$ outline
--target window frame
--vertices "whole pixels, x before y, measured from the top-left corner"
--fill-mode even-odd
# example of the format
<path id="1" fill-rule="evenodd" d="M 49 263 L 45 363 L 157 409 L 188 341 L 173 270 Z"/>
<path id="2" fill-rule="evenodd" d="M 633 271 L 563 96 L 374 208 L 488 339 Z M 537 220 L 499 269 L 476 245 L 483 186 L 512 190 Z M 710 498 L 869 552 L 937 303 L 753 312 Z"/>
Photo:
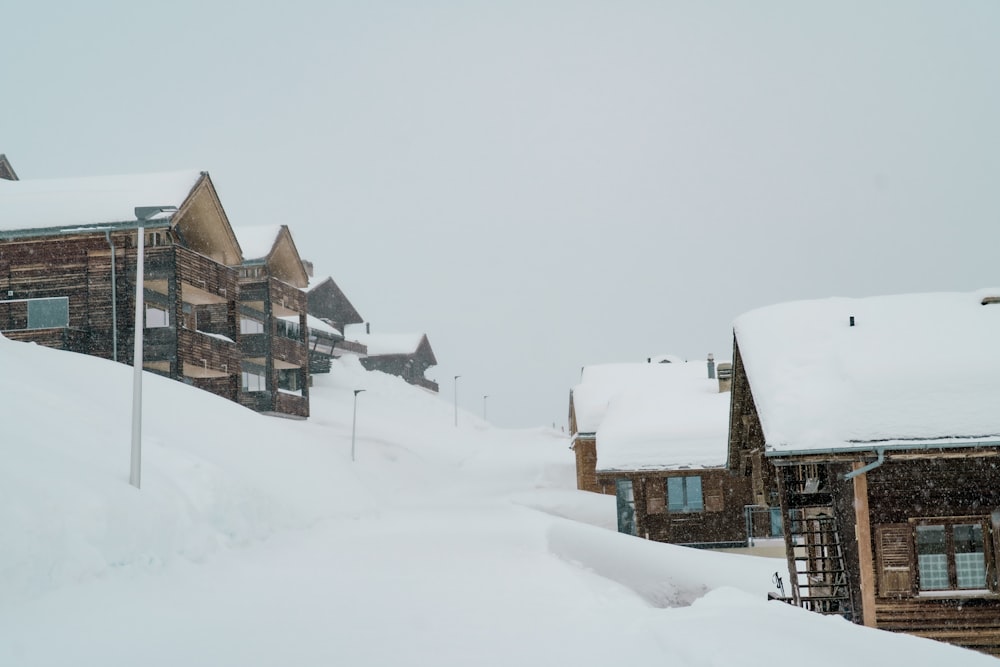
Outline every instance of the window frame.
<path id="1" fill-rule="evenodd" d="M 668 514 L 696 514 L 706 512 L 703 475 L 673 475 L 665 478 L 664 488 L 665 508 Z M 671 503 L 670 490 L 672 480 L 675 484 L 679 482 L 683 502 L 680 508 Z M 697 505 L 692 500 L 693 490 L 689 490 L 692 480 L 697 480 L 698 492 Z"/>
<path id="2" fill-rule="evenodd" d="M 996 577 L 996 556 L 992 543 L 994 539 L 990 514 L 966 516 L 928 517 L 913 518 L 909 519 L 913 574 L 912 588 L 915 595 L 929 597 L 936 597 L 952 595 L 965 595 L 979 593 L 986 595 L 996 595 L 998 591 Z M 980 587 L 959 587 L 956 553 L 955 526 L 978 525 L 981 531 L 982 549 L 985 583 Z M 945 549 L 948 586 L 941 588 L 923 588 L 920 561 L 920 544 L 918 540 L 918 531 L 919 527 L 944 527 Z"/>
<path id="3" fill-rule="evenodd" d="M 69 298 L 65 296 L 59 296 L 57 297 L 42 297 L 25 299 L 25 330 L 58 329 L 64 329 L 69 327 Z M 41 323 L 45 326 L 39 326 L 39 322 L 32 323 L 32 304 L 41 305 L 41 302 L 55 302 L 58 301 L 65 303 L 65 310 L 59 309 L 60 321 L 65 323 L 53 325 L 51 319 Z M 51 311 L 46 312 L 44 316 L 36 310 L 35 314 L 35 318 L 47 318 L 51 317 Z"/>
<path id="4" fill-rule="evenodd" d="M 144 304 L 144 329 L 170 328 L 171 324 L 170 310 L 168 306 L 146 301 Z M 150 324 L 150 311 L 152 310 L 161 313 L 163 318 L 162 323 Z"/>
<path id="5" fill-rule="evenodd" d="M 259 371 L 250 369 L 245 369 L 241 371 L 241 391 L 245 393 L 255 393 L 267 391 L 267 382 L 266 373 L 263 369 Z M 255 379 L 254 383 L 258 388 L 251 388 L 250 383 L 251 378 Z"/>

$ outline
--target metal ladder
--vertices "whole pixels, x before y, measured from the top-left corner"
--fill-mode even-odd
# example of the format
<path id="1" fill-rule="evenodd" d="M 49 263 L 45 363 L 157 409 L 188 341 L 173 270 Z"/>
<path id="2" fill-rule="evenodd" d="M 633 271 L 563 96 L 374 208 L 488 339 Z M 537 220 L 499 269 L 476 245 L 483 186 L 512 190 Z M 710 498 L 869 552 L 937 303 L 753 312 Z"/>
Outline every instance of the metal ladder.
<path id="1" fill-rule="evenodd" d="M 790 569 L 794 574 L 791 581 L 793 598 L 798 606 L 818 613 L 844 616 L 850 620 L 853 614 L 853 607 L 847 573 L 847 568 L 837 522 L 831 507 L 809 507 L 789 510 L 786 528 Z"/>

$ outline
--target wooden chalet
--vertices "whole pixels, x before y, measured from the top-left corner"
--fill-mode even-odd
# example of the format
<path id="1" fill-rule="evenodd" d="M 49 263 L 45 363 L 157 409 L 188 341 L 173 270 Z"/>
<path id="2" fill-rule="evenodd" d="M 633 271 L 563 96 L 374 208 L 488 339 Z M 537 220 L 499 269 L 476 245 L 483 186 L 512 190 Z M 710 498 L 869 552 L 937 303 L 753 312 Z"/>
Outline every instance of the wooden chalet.
<path id="1" fill-rule="evenodd" d="M 240 403 L 262 413 L 304 418 L 309 416 L 309 350 L 306 288 L 308 284 L 308 274 L 287 226 L 239 228 L 237 234 L 244 252 L 243 261 L 239 271 L 240 294 L 239 303 L 241 366 L 241 384 Z"/>
<path id="2" fill-rule="evenodd" d="M 425 377 L 426 370 L 438 363 L 426 335 L 421 333 L 405 334 L 371 334 L 366 324 L 364 333 L 354 333 L 359 325 L 350 325 L 345 332 L 346 338 L 356 340 L 367 348 L 367 356 L 361 359 L 361 363 L 367 370 L 378 371 L 399 376 L 412 385 L 419 386 L 434 392 L 439 390 L 437 383 Z"/>
<path id="3" fill-rule="evenodd" d="M 784 518 L 790 601 L 818 612 L 843 615 L 855 623 L 932 638 L 1000 656 L 1000 586 L 997 579 L 1000 548 L 1000 326 L 1000 290 L 972 293 L 911 295 L 789 303 L 753 311 L 736 319 L 729 464 L 752 483 L 756 503 L 778 505 Z"/>
<path id="4" fill-rule="evenodd" d="M 633 374 L 629 387 L 611 399 L 598 429 L 596 478 L 600 486 L 616 488 L 619 531 L 652 540 L 700 548 L 728 548 L 748 546 L 745 509 L 750 500 L 749 480 L 726 469 L 729 406 L 729 380 L 717 378 L 713 358 L 708 363 L 680 362 L 645 366 L 646 374 Z"/>
<path id="5" fill-rule="evenodd" d="M 597 465 L 597 431 L 606 413 L 612 398 L 650 376 L 656 377 L 656 364 L 683 363 L 682 359 L 670 356 L 649 359 L 647 364 L 633 363 L 592 365 L 581 369 L 581 382 L 571 389 L 569 404 L 569 431 L 571 435 L 571 448 L 575 453 L 577 489 L 612 495 L 618 493 L 613 480 L 603 479 L 599 480 L 596 473 Z"/>
<path id="6" fill-rule="evenodd" d="M 15 181 L 19 179 L 11 164 L 5 154 L 0 154 L 0 179 Z"/>
<path id="7" fill-rule="evenodd" d="M 127 362 L 131 362 L 138 228 L 144 229 L 144 368 L 235 400 L 239 392 L 240 357 L 237 306 L 239 290 L 237 268 L 241 261 L 241 250 L 207 172 L 179 172 L 158 174 L 45 180 L 0 180 L 0 329 L 5 337 Z"/>

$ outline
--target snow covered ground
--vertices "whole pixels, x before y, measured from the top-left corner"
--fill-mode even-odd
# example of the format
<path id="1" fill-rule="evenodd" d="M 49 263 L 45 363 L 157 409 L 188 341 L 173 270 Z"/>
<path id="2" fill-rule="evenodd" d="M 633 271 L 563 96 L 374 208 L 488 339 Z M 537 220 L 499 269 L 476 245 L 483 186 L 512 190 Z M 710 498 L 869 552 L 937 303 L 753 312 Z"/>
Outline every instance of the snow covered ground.
<path id="1" fill-rule="evenodd" d="M 144 378 L 143 489 L 128 486 L 131 368 L 0 339 L 0 530 L 0 666 L 82 665 L 218 666 L 455 665 L 602 665 L 643 660 L 675 665 L 776 665 L 792 659 L 840 667 L 845 659 L 886 665 L 995 664 L 994 659 L 934 642 L 869 630 L 765 600 L 773 572 L 785 568 L 781 560 L 696 551 L 619 535 L 614 530 L 614 499 L 574 490 L 573 458 L 563 435 L 547 429 L 507 432 L 462 412 L 456 429 L 451 403 L 386 375 L 365 372 L 356 361 L 345 361 L 315 381 L 311 420 L 300 422 L 260 416 L 218 397 L 148 374 Z M 357 461 L 350 461 L 353 390 L 364 388 L 358 399 Z"/>

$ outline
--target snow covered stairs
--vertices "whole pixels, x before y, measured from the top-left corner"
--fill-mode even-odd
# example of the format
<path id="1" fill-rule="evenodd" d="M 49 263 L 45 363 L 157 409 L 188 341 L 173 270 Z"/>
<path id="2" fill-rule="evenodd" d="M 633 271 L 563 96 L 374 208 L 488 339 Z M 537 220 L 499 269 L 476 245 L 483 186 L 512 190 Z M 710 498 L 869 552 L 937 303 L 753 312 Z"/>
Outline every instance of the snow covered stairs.
<path id="1" fill-rule="evenodd" d="M 842 615 L 850 619 L 853 609 L 847 575 L 847 568 L 836 519 L 831 506 L 821 506 L 789 509 L 786 526 L 786 544 L 790 569 L 797 574 L 792 579 L 792 592 L 795 603 L 806 609 L 820 613 Z"/>

